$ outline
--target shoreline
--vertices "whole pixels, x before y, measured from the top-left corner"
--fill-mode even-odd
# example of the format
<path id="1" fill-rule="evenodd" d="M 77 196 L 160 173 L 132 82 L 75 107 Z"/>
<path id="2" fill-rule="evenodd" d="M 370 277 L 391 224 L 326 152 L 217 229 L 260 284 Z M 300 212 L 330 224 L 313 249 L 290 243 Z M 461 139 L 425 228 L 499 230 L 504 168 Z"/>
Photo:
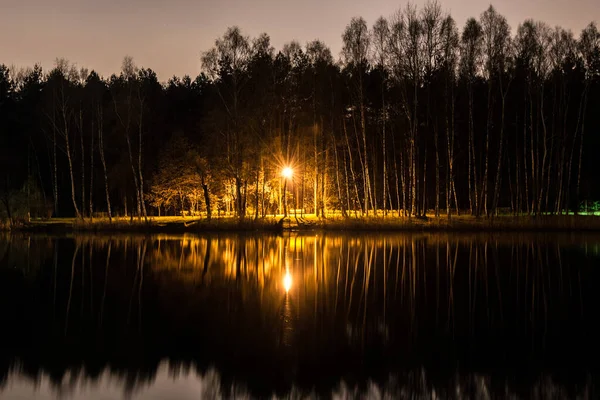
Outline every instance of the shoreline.
<path id="1" fill-rule="evenodd" d="M 553 216 L 498 216 L 490 218 L 485 217 L 453 216 L 449 221 L 447 216 L 420 218 L 414 218 L 392 216 L 382 217 L 334 217 L 319 219 L 313 216 L 301 218 L 289 217 L 271 217 L 256 220 L 252 219 L 240 220 L 236 218 L 216 218 L 210 221 L 198 218 L 168 217 L 149 217 L 148 221 L 127 218 L 115 219 L 112 223 L 105 219 L 77 220 L 73 218 L 34 220 L 8 229 L 7 231 L 33 233 L 144 233 L 148 234 L 161 233 L 259 232 L 271 233 L 324 231 L 371 232 L 548 232 L 600 232 L 600 216 Z"/>

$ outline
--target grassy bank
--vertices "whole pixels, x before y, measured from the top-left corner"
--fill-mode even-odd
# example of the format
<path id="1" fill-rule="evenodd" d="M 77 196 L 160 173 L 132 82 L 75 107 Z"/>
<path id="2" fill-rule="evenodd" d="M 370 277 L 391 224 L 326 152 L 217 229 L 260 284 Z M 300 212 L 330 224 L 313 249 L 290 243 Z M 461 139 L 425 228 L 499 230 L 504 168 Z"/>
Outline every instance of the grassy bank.
<path id="1" fill-rule="evenodd" d="M 499 216 L 491 218 L 464 216 L 452 216 L 451 220 L 444 216 L 436 219 L 433 215 L 423 218 L 407 218 L 394 216 L 362 217 L 350 217 L 332 216 L 322 220 L 310 215 L 302 217 L 291 216 L 284 220 L 282 216 L 272 217 L 255 220 L 250 218 L 241 221 L 233 217 L 214 218 L 210 221 L 198 218 L 168 217 L 151 217 L 146 221 L 142 219 L 116 218 L 111 222 L 105 218 L 88 219 L 84 220 L 69 218 L 57 218 L 41 220 L 34 220 L 10 227 L 4 224 L 4 229 L 35 232 L 61 233 L 84 232 L 162 233 L 204 232 L 219 231 L 267 231 L 279 232 L 287 229 L 296 230 L 367 231 L 444 231 L 448 232 L 459 231 L 562 231 L 600 231 L 600 216 Z"/>
<path id="2" fill-rule="evenodd" d="M 443 232 L 464 231 L 468 232 L 489 231 L 516 231 L 530 232 L 560 231 L 564 232 L 575 231 L 600 231 L 600 217 L 582 216 L 499 216 L 491 218 L 483 217 L 477 218 L 470 216 L 454 216 L 450 219 L 445 216 L 438 218 L 429 215 L 425 218 L 401 218 L 397 217 L 359 218 L 335 218 L 316 224 L 319 228 L 326 230 L 369 230 L 392 231 L 439 231 Z"/>
<path id="3" fill-rule="evenodd" d="M 236 218 L 218 218 L 208 221 L 204 219 L 176 217 L 150 217 L 146 219 L 115 218 L 111 221 L 107 218 L 82 219 L 67 218 L 55 218 L 43 220 L 33 220 L 18 226 L 13 226 L 13 230 L 35 232 L 60 233 L 84 232 L 88 233 L 103 232 L 142 233 L 174 233 L 197 232 L 226 231 L 282 231 L 281 224 L 275 218 L 254 220 L 248 219 L 241 221 Z"/>

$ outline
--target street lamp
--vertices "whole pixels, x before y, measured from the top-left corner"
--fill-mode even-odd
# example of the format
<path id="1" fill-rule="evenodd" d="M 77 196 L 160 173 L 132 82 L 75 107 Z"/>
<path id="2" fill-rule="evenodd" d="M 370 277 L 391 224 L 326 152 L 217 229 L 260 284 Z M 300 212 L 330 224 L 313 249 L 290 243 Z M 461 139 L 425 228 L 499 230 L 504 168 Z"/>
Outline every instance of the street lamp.
<path id="1" fill-rule="evenodd" d="M 288 179 L 292 178 L 293 174 L 293 170 L 291 167 L 287 166 L 282 169 L 282 170 L 281 174 L 284 179 L 283 197 L 284 207 L 284 218 L 288 216 L 287 207 L 287 202 L 286 191 L 287 183 Z"/>
<path id="2" fill-rule="evenodd" d="M 289 167 L 284 167 L 282 171 L 282 176 L 287 179 L 291 178 L 293 176 L 293 172 L 292 168 L 288 166 Z"/>

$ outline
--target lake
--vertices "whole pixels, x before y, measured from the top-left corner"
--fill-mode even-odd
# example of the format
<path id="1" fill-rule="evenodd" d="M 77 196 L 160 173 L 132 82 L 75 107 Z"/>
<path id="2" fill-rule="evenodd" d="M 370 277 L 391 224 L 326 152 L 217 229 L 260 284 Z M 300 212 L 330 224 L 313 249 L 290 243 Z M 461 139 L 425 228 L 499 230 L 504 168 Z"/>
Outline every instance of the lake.
<path id="1" fill-rule="evenodd" d="M 599 373 L 600 236 L 587 234 L 402 234 L 326 233 L 270 235 L 229 233 L 205 235 L 97 236 L 0 235 L 0 399 L 91 399 L 306 398 L 598 398 Z"/>

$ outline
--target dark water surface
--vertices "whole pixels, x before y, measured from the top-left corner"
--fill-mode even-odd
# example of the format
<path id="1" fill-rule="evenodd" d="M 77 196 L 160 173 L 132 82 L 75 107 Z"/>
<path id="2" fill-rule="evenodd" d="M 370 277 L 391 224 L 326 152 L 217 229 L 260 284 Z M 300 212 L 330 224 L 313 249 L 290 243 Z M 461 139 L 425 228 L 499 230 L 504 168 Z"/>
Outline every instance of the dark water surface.
<path id="1" fill-rule="evenodd" d="M 250 234 L 126 236 L 0 236 L 0 398 L 148 399 L 269 398 L 600 398 L 600 237 L 591 235 L 461 234 L 324 234 L 275 236 Z"/>

